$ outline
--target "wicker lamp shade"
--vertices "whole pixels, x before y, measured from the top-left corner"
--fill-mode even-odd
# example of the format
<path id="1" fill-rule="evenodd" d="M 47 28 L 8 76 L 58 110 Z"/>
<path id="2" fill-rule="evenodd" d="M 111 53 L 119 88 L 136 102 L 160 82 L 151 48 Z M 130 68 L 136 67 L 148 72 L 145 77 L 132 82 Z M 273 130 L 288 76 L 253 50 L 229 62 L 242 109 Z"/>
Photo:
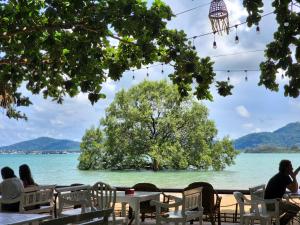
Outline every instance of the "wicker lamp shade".
<path id="1" fill-rule="evenodd" d="M 218 32 L 216 33 L 222 34 L 222 31 L 225 31 L 228 35 L 229 31 L 229 24 L 228 13 L 225 2 L 222 0 L 212 0 L 210 6 L 209 14 L 209 18 L 211 22 L 213 32 Z"/>

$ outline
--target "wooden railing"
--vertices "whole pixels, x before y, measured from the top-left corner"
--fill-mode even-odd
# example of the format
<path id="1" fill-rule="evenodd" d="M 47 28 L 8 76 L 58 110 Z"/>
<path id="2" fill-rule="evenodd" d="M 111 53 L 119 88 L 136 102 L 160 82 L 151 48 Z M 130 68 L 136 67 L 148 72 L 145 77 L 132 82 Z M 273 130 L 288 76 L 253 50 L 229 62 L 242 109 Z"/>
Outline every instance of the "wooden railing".
<path id="1" fill-rule="evenodd" d="M 231 195 L 234 193 L 232 192 L 238 191 L 246 195 L 248 195 L 250 194 L 249 190 L 239 189 L 215 189 L 218 193 L 219 194 L 226 194 Z M 183 188 L 160 188 L 161 191 L 166 192 L 175 193 L 179 193 L 183 191 Z M 126 191 L 124 190 L 128 189 L 132 187 L 116 187 L 118 191 Z"/>

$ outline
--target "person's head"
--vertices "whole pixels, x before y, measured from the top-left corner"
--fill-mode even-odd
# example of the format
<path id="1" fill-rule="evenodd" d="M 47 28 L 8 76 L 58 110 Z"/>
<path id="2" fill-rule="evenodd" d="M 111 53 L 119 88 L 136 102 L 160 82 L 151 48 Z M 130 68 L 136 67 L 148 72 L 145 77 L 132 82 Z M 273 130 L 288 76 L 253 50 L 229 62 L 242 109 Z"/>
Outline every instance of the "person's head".
<path id="1" fill-rule="evenodd" d="M 279 166 L 279 172 L 284 173 L 288 173 L 288 174 L 292 172 L 293 170 L 293 168 L 290 160 L 281 160 Z"/>
<path id="2" fill-rule="evenodd" d="M 3 179 L 6 179 L 16 177 L 13 170 L 9 167 L 5 167 L 1 169 L 1 174 Z"/>
<path id="3" fill-rule="evenodd" d="M 29 166 L 26 164 L 24 164 L 19 167 L 19 175 L 21 180 L 27 184 L 25 185 L 32 185 L 34 184 L 34 180 L 33 180 Z"/>

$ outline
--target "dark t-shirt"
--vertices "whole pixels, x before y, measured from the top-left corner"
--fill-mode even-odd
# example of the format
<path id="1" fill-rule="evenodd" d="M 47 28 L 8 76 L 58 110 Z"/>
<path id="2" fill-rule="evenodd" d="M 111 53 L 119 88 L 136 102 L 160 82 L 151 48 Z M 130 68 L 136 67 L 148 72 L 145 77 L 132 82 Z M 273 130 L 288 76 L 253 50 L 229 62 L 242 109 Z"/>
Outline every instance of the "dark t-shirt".
<path id="1" fill-rule="evenodd" d="M 269 181 L 266 188 L 265 193 L 265 199 L 271 199 L 278 198 L 282 198 L 285 192 L 288 185 L 292 183 L 292 180 L 289 175 L 286 175 L 282 173 L 278 173 L 272 177 Z"/>

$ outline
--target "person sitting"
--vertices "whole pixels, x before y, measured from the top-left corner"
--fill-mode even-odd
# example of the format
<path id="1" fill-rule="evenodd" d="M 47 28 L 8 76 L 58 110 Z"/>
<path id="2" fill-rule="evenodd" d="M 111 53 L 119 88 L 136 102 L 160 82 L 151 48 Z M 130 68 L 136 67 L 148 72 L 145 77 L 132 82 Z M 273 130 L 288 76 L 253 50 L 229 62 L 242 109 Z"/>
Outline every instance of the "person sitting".
<path id="1" fill-rule="evenodd" d="M 21 180 L 22 180 L 24 188 L 32 187 L 36 187 L 39 186 L 35 183 L 33 177 L 32 179 L 31 171 L 28 165 L 26 164 L 22 164 L 19 168 L 19 175 Z"/>
<path id="2" fill-rule="evenodd" d="M 2 200 L 5 202 L 6 201 L 11 201 L 16 200 L 16 202 L 7 204 L 3 203 L 1 203 L 1 207 L 2 211 L 13 212 L 19 212 L 19 209 L 20 201 L 17 201 L 21 194 L 24 190 L 24 188 L 21 180 L 15 176 L 14 172 L 11 168 L 7 167 L 5 167 L 1 169 L 1 173 L 3 181 L 0 184 L 0 192 L 2 196 Z"/>
<path id="3" fill-rule="evenodd" d="M 26 164 L 22 164 L 19 168 L 19 175 L 21 180 L 22 180 L 24 188 L 25 188 L 24 191 L 27 192 L 34 192 L 38 190 L 38 184 L 35 183 L 33 177 L 32 179 L 31 171 L 28 165 Z M 28 210 L 36 209 L 40 208 L 40 205 L 38 203 L 37 205 L 29 206 L 28 206 L 23 209 Z"/>
<path id="4" fill-rule="evenodd" d="M 300 207 L 290 202 L 281 200 L 286 191 L 286 187 L 292 192 L 298 192 L 298 183 L 296 177 L 300 170 L 299 166 L 294 172 L 291 161 L 287 160 L 281 160 L 279 167 L 279 172 L 272 177 L 269 181 L 266 187 L 265 194 L 265 199 L 276 199 L 276 198 L 280 199 L 279 206 L 280 213 L 284 215 L 280 219 L 280 225 L 284 225 L 288 223 L 294 217 L 295 217 L 300 210 Z"/>

